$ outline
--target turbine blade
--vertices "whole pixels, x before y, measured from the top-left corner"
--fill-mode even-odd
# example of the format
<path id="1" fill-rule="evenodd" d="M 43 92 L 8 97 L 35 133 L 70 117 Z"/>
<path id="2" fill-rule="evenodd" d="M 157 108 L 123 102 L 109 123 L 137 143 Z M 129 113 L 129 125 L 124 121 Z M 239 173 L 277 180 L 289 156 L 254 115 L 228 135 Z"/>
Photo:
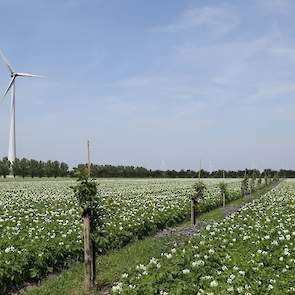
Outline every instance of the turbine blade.
<path id="1" fill-rule="evenodd" d="M 3 61 L 7 67 L 10 73 L 13 74 L 14 72 L 13 68 L 12 67 L 7 59 L 4 55 L 1 49 L 0 50 L 0 55 Z"/>
<path id="2" fill-rule="evenodd" d="M 29 73 L 16 73 L 17 76 L 28 77 L 34 77 L 45 78 L 45 76 L 31 74 Z"/>
<path id="3" fill-rule="evenodd" d="M 15 78 L 17 77 L 13 76 L 9 82 L 9 84 L 3 96 L 0 101 L 0 105 L 4 99 L 11 88 L 14 82 L 15 82 Z"/>

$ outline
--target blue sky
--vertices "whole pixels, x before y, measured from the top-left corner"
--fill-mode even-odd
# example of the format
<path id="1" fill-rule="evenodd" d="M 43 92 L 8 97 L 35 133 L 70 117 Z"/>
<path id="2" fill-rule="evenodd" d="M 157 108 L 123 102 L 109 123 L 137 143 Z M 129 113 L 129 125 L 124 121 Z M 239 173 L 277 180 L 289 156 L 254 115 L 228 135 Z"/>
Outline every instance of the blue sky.
<path id="1" fill-rule="evenodd" d="M 295 125 L 295 21 L 294 16 L 295 0 L 234 0 L 230 1 L 172 0 L 82 0 L 12 0 L 0 2 L 0 46 L 16 70 L 46 75 L 46 79 L 19 79 L 16 86 L 17 102 L 17 156 L 46 160 L 51 159 L 63 160 L 73 165 L 86 160 L 85 145 L 87 138 L 91 140 L 93 162 L 100 163 L 141 165 L 150 168 L 177 169 L 197 169 L 201 158 L 205 169 L 235 169 L 248 167 L 295 168 L 293 129 Z M 10 97 L 0 107 L 1 156 L 7 155 L 8 143 Z M 9 78 L 5 67 L 0 64 L 0 88 L 4 91 Z"/>

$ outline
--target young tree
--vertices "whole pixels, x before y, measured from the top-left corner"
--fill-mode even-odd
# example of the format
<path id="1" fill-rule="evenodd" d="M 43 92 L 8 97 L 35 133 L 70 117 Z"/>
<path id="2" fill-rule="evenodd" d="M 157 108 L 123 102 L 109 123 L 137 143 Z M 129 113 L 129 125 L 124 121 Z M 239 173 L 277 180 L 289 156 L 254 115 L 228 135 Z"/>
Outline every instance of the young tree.
<path id="1" fill-rule="evenodd" d="M 245 175 L 241 183 L 241 196 L 244 196 L 248 191 L 249 184 L 247 175 Z"/>
<path id="2" fill-rule="evenodd" d="M 269 185 L 268 184 L 268 177 L 266 173 L 266 170 L 264 173 L 264 178 L 265 186 Z"/>
<path id="3" fill-rule="evenodd" d="M 280 178 L 279 180 L 279 174 L 277 171 L 276 174 L 274 176 L 274 182 L 279 182 Z"/>
<path id="4" fill-rule="evenodd" d="M 225 204 L 228 197 L 228 195 L 227 184 L 223 181 L 219 183 L 219 187 L 223 202 L 223 206 L 225 209 Z"/>
<path id="5" fill-rule="evenodd" d="M 256 175 L 254 171 L 254 169 L 252 175 L 250 182 L 250 193 L 254 192 L 255 190 Z"/>
<path id="6" fill-rule="evenodd" d="M 77 171 L 75 176 L 78 177 L 78 181 L 77 185 L 72 188 L 81 208 L 81 213 L 83 220 L 84 227 L 83 231 L 84 235 L 84 252 L 85 274 L 85 290 L 87 294 L 94 287 L 95 281 L 95 241 L 97 234 L 98 229 L 102 224 L 102 208 L 97 195 L 97 184 L 94 179 L 89 179 L 88 173 L 85 168 Z"/>
<path id="7" fill-rule="evenodd" d="M 203 199 L 206 188 L 205 184 L 201 181 L 197 181 L 193 186 L 194 193 L 191 195 L 191 221 L 194 226 L 196 223 L 196 205 Z"/>

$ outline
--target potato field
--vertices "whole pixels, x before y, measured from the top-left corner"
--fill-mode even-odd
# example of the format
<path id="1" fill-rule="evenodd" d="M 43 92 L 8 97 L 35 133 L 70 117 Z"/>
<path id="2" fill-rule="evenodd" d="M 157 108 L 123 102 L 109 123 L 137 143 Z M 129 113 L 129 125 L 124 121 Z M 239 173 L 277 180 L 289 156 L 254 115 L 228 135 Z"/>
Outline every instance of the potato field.
<path id="1" fill-rule="evenodd" d="M 284 181 L 275 188 L 260 198 L 249 203 L 238 212 L 224 219 L 220 222 L 209 225 L 198 234 L 184 246 L 179 247 L 175 245 L 169 252 L 163 254 L 159 257 L 151 257 L 148 264 L 138 264 L 131 273 L 123 273 L 121 281 L 112 287 L 112 294 L 136 295 L 147 294 L 175 295 L 180 294 L 205 294 L 209 295 L 236 294 L 250 295 L 255 294 L 295 294 L 295 181 Z"/>
<path id="2" fill-rule="evenodd" d="M 65 267 L 73 260 L 82 260 L 83 250 L 83 242 L 81 216 L 77 202 L 70 187 L 74 184 L 74 181 L 1 181 L 0 186 L 0 293 L 20 284 L 25 281 L 35 280 L 55 270 Z M 98 194 L 101 199 L 104 214 L 103 218 L 104 224 L 100 230 L 104 233 L 102 238 L 97 240 L 98 250 L 102 253 L 110 249 L 121 247 L 131 241 L 147 235 L 167 226 L 175 224 L 187 218 L 190 213 L 190 200 L 189 196 L 192 192 L 192 185 L 196 180 L 188 179 L 107 180 L 100 181 Z M 199 205 L 199 211 L 204 212 L 221 205 L 223 201 L 217 184 L 220 180 L 205 180 L 207 187 L 204 199 Z M 227 179 L 229 195 L 228 200 L 237 199 L 240 195 L 240 179 Z M 140 288 L 138 282 L 135 282 L 136 288 Z M 129 292 L 124 286 L 124 292 Z M 137 292 L 135 288 L 133 292 Z"/>

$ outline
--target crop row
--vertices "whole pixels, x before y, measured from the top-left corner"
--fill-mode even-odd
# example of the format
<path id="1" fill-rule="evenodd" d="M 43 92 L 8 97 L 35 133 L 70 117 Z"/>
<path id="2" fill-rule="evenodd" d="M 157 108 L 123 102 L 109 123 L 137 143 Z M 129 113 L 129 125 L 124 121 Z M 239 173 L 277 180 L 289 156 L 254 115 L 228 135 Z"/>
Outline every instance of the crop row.
<path id="1" fill-rule="evenodd" d="M 125 295 L 158 294 L 164 295 L 193 294 L 205 294 L 209 295 L 220 294 L 295 294 L 294 278 L 295 274 L 295 226 L 294 222 L 295 216 L 295 182 L 283 182 L 273 190 L 242 208 L 241 211 L 226 218 L 221 222 L 209 225 L 184 246 L 174 247 L 169 253 L 163 253 L 159 258 L 151 258 L 148 265 L 139 265 L 131 272 L 122 275 L 122 280 L 113 287 L 112 293 Z"/>

